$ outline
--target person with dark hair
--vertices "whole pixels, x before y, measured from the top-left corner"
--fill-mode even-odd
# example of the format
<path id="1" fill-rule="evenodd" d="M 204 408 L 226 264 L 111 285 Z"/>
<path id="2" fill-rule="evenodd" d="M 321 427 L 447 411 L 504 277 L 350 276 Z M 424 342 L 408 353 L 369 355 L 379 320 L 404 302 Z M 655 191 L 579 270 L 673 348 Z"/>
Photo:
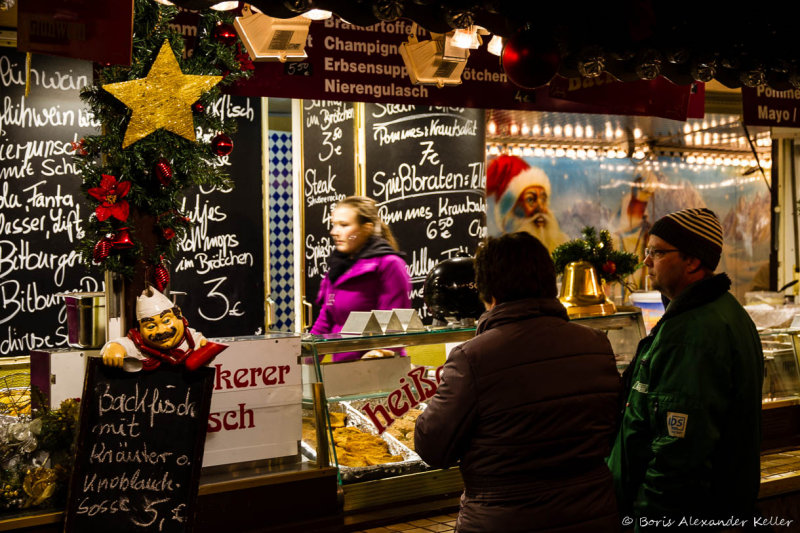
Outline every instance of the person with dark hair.
<path id="1" fill-rule="evenodd" d="M 720 521 L 698 529 L 712 532 L 732 519 L 752 520 L 760 484 L 760 453 L 763 358 L 759 334 L 748 314 L 729 291 L 732 282 L 725 273 L 714 274 L 722 256 L 723 230 L 716 213 L 704 208 L 691 208 L 667 214 L 652 225 L 644 258 L 652 285 L 667 301 L 665 313 L 646 338 L 640 342 L 633 361 L 623 375 L 625 403 L 620 430 L 608 461 L 614 480 L 621 512 L 637 531 L 664 530 L 690 531 L 701 520 Z"/>
<path id="2" fill-rule="evenodd" d="M 330 232 L 335 248 L 328 261 L 329 269 L 321 285 L 317 298 L 321 311 L 310 331 L 311 334 L 339 333 L 350 313 L 356 311 L 388 310 L 411 307 L 410 295 L 411 285 L 403 252 L 399 252 L 397 243 L 390 229 L 380 218 L 375 200 L 361 196 L 350 196 L 338 202 L 331 215 L 332 225 Z M 362 355 L 368 357 L 393 355 L 393 352 L 372 350 L 366 354 L 355 352 L 333 354 L 332 358 L 334 362 L 360 359 Z"/>
<path id="3" fill-rule="evenodd" d="M 488 309 L 478 320 L 476 337 L 450 351 L 437 392 L 416 422 L 415 450 L 432 467 L 449 467 L 459 462 L 465 485 L 455 531 L 462 533 L 556 531 L 563 533 L 618 531 L 619 524 L 611 474 L 604 462 L 616 429 L 620 382 L 611 345 L 603 332 L 569 322 L 566 311 L 557 298 L 554 266 L 546 247 L 528 233 L 520 232 L 490 239 L 476 251 L 475 263 L 477 288 Z"/>

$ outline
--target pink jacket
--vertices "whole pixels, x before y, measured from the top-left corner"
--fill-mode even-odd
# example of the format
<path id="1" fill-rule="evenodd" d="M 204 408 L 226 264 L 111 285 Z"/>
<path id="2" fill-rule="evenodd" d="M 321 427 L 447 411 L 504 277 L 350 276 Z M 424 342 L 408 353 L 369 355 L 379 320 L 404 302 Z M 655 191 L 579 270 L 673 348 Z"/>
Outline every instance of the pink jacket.
<path id="1" fill-rule="evenodd" d="M 404 259 L 396 255 L 383 255 L 383 256 L 359 259 L 351 268 L 332 283 L 327 275 L 324 279 L 317 297 L 317 302 L 321 307 L 321 311 L 309 333 L 318 335 L 340 332 L 351 311 L 389 310 L 395 308 L 411 308 L 410 296 L 411 286 Z M 360 352 L 339 353 L 333 356 L 334 361 L 354 360 L 360 358 Z"/>

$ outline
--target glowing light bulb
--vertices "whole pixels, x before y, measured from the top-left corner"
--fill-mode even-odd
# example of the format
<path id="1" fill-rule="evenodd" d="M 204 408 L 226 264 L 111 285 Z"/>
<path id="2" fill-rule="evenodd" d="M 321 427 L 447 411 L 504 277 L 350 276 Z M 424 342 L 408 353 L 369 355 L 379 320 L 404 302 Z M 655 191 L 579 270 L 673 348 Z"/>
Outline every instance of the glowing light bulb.
<path id="1" fill-rule="evenodd" d="M 580 125 L 576 125 L 575 127 L 574 134 L 575 132 L 575 137 L 580 138 L 582 138 L 584 133 L 583 127 Z"/>
<path id="2" fill-rule="evenodd" d="M 530 129 L 528 125 L 527 124 L 523 124 L 521 131 L 523 135 L 528 135 L 530 131 Z"/>
<path id="3" fill-rule="evenodd" d="M 512 135 L 516 135 L 518 132 L 519 131 L 519 127 L 515 124 L 511 124 L 510 127 L 510 132 Z"/>
<path id="4" fill-rule="evenodd" d="M 332 15 L 333 12 L 319 9 L 313 9 L 303 14 L 303 16 L 311 20 L 317 21 L 322 20 L 329 19 Z M 234 4 L 238 4 L 238 2 L 230 2 Z"/>
<path id="5" fill-rule="evenodd" d="M 559 125 L 555 125 L 553 128 L 553 132 L 554 136 L 560 137 L 562 134 L 562 127 Z"/>
<path id="6" fill-rule="evenodd" d="M 550 135 L 551 132 L 550 127 L 548 124 L 545 124 L 542 128 L 542 134 L 545 135 Z"/>
<path id="7" fill-rule="evenodd" d="M 456 47 L 467 49 L 477 49 L 480 45 L 480 41 L 478 38 L 476 29 L 472 26 L 468 29 L 455 29 L 451 40 L 451 44 Z"/>
<path id="8" fill-rule="evenodd" d="M 213 5 L 210 8 L 214 10 L 221 11 L 225 11 L 232 10 L 237 8 L 239 3 L 238 1 L 224 1 Z"/>
<path id="9" fill-rule="evenodd" d="M 591 125 L 587 125 L 585 129 L 585 136 L 588 138 L 590 138 L 594 136 L 594 133 L 593 128 Z"/>
<path id="10" fill-rule="evenodd" d="M 494 121 L 490 121 L 488 124 L 488 129 L 489 133 L 493 135 L 495 134 L 497 130 L 497 126 L 495 122 Z"/>
<path id="11" fill-rule="evenodd" d="M 640 139 L 642 136 L 642 130 L 638 127 L 634 129 L 633 134 L 635 139 Z"/>
<path id="12" fill-rule="evenodd" d="M 540 124 L 534 124 L 532 127 L 531 132 L 532 130 L 532 135 L 538 135 L 541 133 L 541 129 L 539 125 Z"/>
<path id="13" fill-rule="evenodd" d="M 539 157 L 543 157 L 545 154 L 545 150 L 539 147 L 538 147 L 534 149 L 534 156 Z"/>
<path id="14" fill-rule="evenodd" d="M 593 159 L 597 157 L 597 151 L 594 149 L 588 149 L 586 153 L 587 157 Z"/>
<path id="15" fill-rule="evenodd" d="M 568 137 L 572 137 L 573 133 L 573 129 L 572 125 L 568 124 L 563 127 L 564 136 Z"/>
<path id="16" fill-rule="evenodd" d="M 503 42 L 502 38 L 498 35 L 494 35 L 489 42 L 487 46 L 487 51 L 492 54 L 498 56 L 502 55 L 503 46 Z"/>

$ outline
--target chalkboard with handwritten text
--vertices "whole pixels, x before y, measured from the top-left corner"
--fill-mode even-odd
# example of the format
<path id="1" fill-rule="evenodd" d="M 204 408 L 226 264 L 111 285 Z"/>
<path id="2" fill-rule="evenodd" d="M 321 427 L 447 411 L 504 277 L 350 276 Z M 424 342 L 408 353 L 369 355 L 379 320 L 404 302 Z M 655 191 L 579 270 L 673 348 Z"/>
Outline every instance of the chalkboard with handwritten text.
<path id="1" fill-rule="evenodd" d="M 355 193 L 356 176 L 355 155 L 355 136 L 354 107 L 352 103 L 314 100 L 303 100 L 302 105 L 302 135 L 303 179 L 302 196 L 304 249 L 303 253 L 304 299 L 313 306 L 313 317 L 318 316 L 319 310 L 316 300 L 320 285 L 328 269 L 327 260 L 334 247 L 329 235 L 331 210 L 336 202 Z"/>
<path id="2" fill-rule="evenodd" d="M 114 532 L 119 533 L 150 531 L 185 533 L 192 531 L 213 383 L 214 370 L 206 367 L 190 372 L 182 368 L 161 367 L 155 371 L 132 373 L 104 366 L 100 358 L 89 358 L 81 405 L 80 424 L 75 463 L 71 477 L 65 523 L 66 533 Z"/>
<path id="3" fill-rule="evenodd" d="M 233 189 L 195 188 L 183 197 L 181 210 L 194 224 L 180 244 L 178 256 L 172 264 L 170 290 L 191 326 L 209 337 L 224 337 L 262 334 L 265 327 L 264 252 L 264 217 L 261 155 L 261 104 L 258 98 L 223 95 L 207 108 L 207 112 L 225 119 L 236 119 L 237 131 L 232 137 L 234 144 L 233 153 L 223 157 L 212 156 L 215 164 L 224 168 L 233 181 Z M 210 139 L 216 132 L 203 132 L 202 136 Z"/>
<path id="4" fill-rule="evenodd" d="M 376 200 L 382 218 L 391 228 L 401 248 L 407 255 L 408 268 L 412 281 L 412 304 L 428 324 L 430 320 L 422 299 L 422 288 L 426 275 L 439 262 L 463 252 L 473 254 L 479 241 L 486 235 L 485 216 L 485 120 L 483 110 L 462 108 L 366 103 L 365 108 L 365 127 L 366 195 Z"/>
<path id="5" fill-rule="evenodd" d="M 84 234 L 83 222 L 90 211 L 80 189 L 81 180 L 73 162 L 73 143 L 98 132 L 99 125 L 79 98 L 79 89 L 92 83 L 92 66 L 91 62 L 37 55 L 32 56 L 29 97 L 25 97 L 25 55 L 12 49 L 0 49 L 0 92 L 3 110 L 0 114 L 0 356 L 28 355 L 31 349 L 47 349 L 66 345 L 68 337 L 64 301 L 57 293 L 76 290 L 87 291 L 102 290 L 101 277 L 88 273 L 74 249 Z"/>

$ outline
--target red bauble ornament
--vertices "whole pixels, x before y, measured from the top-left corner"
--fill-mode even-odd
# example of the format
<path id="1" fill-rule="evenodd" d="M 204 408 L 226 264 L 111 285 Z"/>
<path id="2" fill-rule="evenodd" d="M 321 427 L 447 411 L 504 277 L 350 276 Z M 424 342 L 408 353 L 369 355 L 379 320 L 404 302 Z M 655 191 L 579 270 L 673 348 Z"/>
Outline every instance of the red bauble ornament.
<path id="1" fill-rule="evenodd" d="M 230 46 L 236 43 L 238 36 L 234 27 L 232 24 L 218 23 L 212 31 L 212 37 L 218 42 L 226 46 Z"/>
<path id="2" fill-rule="evenodd" d="M 560 62 L 560 56 L 557 44 L 552 38 L 543 36 L 541 32 L 530 29 L 526 29 L 519 32 L 508 41 L 503 49 L 501 60 L 502 66 L 509 79 L 517 86 L 527 89 L 534 89 L 548 84 L 557 73 Z"/>
<path id="3" fill-rule="evenodd" d="M 104 261 L 109 255 L 112 248 L 112 245 L 110 240 L 106 238 L 102 238 L 102 239 L 98 241 L 94 247 L 93 252 L 93 259 L 95 263 L 100 263 Z"/>
<path id="4" fill-rule="evenodd" d="M 613 275 L 616 271 L 616 264 L 612 261 L 608 260 L 610 261 L 607 261 L 602 265 L 602 269 L 605 274 L 609 275 Z"/>
<path id="5" fill-rule="evenodd" d="M 172 179 L 173 175 L 173 171 L 171 166 L 168 160 L 162 157 L 157 162 L 154 167 L 154 172 L 159 182 L 164 186 L 168 186 Z"/>
<path id="6" fill-rule="evenodd" d="M 163 292 L 168 284 L 170 280 L 169 273 L 162 263 L 155 267 L 154 278 L 156 287 L 159 291 Z"/>
<path id="7" fill-rule="evenodd" d="M 120 228 L 116 233 L 111 241 L 111 244 L 114 249 L 129 249 L 135 246 L 130 237 L 129 232 L 129 228 Z"/>
<path id="8" fill-rule="evenodd" d="M 198 102 L 195 102 L 191 107 L 193 111 L 194 112 L 198 114 L 203 114 L 205 111 L 205 107 L 202 103 Z"/>
<path id="9" fill-rule="evenodd" d="M 165 239 L 169 241 L 170 240 L 174 238 L 176 233 L 175 233 L 174 229 L 167 227 L 163 229 L 163 235 Z"/>
<path id="10" fill-rule="evenodd" d="M 229 155 L 233 149 L 233 142 L 229 136 L 224 133 L 220 133 L 211 140 L 211 148 L 213 153 L 218 156 L 221 157 Z"/>

